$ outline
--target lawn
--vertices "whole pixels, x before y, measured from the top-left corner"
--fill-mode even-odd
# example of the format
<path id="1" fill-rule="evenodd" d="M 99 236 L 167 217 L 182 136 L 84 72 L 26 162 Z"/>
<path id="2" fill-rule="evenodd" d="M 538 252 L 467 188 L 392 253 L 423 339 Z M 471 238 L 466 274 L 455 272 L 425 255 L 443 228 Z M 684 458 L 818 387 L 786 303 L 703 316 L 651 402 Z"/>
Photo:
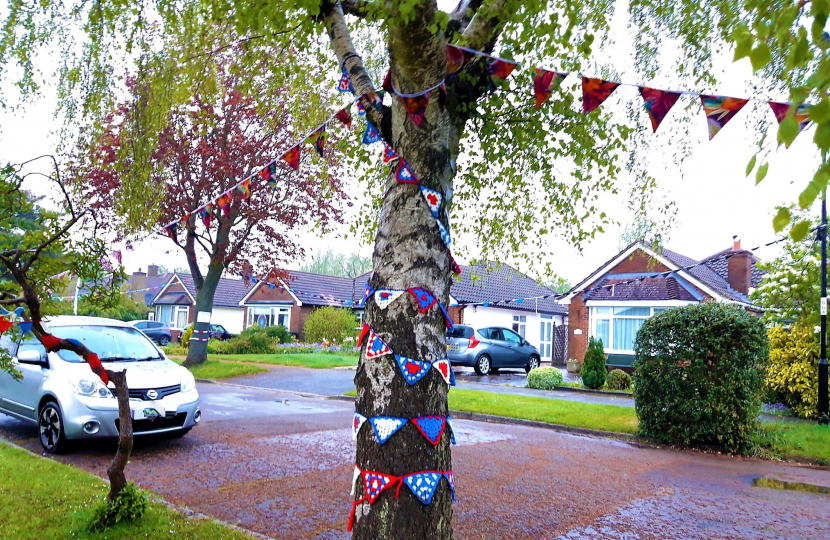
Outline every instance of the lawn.
<path id="1" fill-rule="evenodd" d="M 91 513 L 91 508 L 106 496 L 109 487 L 100 479 L 80 469 L 36 456 L 0 442 L 0 538 L 22 540 L 60 539 L 69 538 L 81 540 L 130 540 L 140 538 L 175 538 L 185 540 L 254 540 L 251 536 L 243 534 L 211 521 L 189 518 L 158 503 L 153 503 L 144 517 L 133 523 L 122 523 L 109 530 L 93 534 L 86 532 L 85 527 Z M 130 478 L 129 466 L 126 474 Z"/>
<path id="2" fill-rule="evenodd" d="M 222 355 L 213 354 L 208 357 L 214 360 L 223 360 L 237 362 L 261 363 L 286 366 L 305 367 L 317 369 L 322 369 L 357 365 L 359 357 L 355 355 L 341 355 L 329 353 L 284 353 L 280 354 L 256 354 Z"/>
<path id="3" fill-rule="evenodd" d="M 259 373 L 267 371 L 267 368 L 253 365 L 235 362 L 225 362 L 209 359 L 203 364 L 195 367 L 189 368 L 196 378 L 216 380 Z M 176 363 L 180 364 L 185 360 L 182 358 L 170 358 Z"/>
<path id="4" fill-rule="evenodd" d="M 809 459 L 824 465 L 830 464 L 830 426 L 822 426 L 812 423 L 777 421 L 763 424 L 764 429 L 771 434 L 777 433 L 780 437 L 781 441 L 780 451 L 784 457 Z"/>

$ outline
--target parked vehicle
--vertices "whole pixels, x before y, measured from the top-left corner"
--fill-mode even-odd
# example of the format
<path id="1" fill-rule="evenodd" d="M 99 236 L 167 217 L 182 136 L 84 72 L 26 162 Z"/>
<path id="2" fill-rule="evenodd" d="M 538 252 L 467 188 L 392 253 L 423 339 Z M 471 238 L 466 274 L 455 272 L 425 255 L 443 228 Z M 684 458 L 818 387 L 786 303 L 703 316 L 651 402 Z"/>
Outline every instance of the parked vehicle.
<path id="1" fill-rule="evenodd" d="M 237 336 L 237 334 L 229 333 L 222 325 L 214 324 L 210 324 L 210 338 L 219 340 L 224 341 L 232 338 Z M 177 340 L 181 343 L 181 335 L 189 328 L 193 326 L 190 323 L 183 331 L 179 333 Z"/>
<path id="2" fill-rule="evenodd" d="M 135 321 L 130 321 L 128 324 L 141 331 L 148 337 L 162 346 L 169 344 L 172 338 L 172 335 L 168 327 L 165 323 L 155 321 L 143 320 L 137 320 Z"/>
<path id="3" fill-rule="evenodd" d="M 8 373 L 0 372 L 0 411 L 28 423 L 38 426 L 41 444 L 46 452 L 57 453 L 65 450 L 69 441 L 82 439 L 115 438 L 119 431 L 118 408 L 113 385 L 105 386 L 81 357 L 70 351 L 48 352 L 30 333 L 27 340 L 15 343 L 7 337 L 0 337 L 0 344 L 13 358 L 13 365 L 23 378 L 17 381 Z M 43 323 L 48 332 L 58 337 L 76 339 L 99 356 L 105 368 L 111 370 L 126 369 L 135 436 L 160 435 L 179 437 L 189 432 L 202 419 L 194 377 L 188 370 L 169 360 L 143 333 L 126 323 L 109 319 L 91 317 L 61 316 L 48 319 Z"/>
<path id="4" fill-rule="evenodd" d="M 452 331 L 447 331 L 447 341 L 448 357 L 451 365 L 473 367 L 477 375 L 485 375 L 501 368 L 523 368 L 527 372 L 540 366 L 540 356 L 538 350 L 513 330 L 499 327 L 492 327 L 475 330 L 471 326 L 461 325 L 455 325 Z"/>

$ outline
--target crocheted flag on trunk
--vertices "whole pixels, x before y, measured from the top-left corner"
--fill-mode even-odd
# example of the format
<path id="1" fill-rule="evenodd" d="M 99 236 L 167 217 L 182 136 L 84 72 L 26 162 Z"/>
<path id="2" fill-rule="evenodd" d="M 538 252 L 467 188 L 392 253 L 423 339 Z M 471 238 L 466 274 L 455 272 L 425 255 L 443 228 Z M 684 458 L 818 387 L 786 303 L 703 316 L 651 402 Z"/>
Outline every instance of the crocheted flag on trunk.
<path id="1" fill-rule="evenodd" d="M 450 258 L 450 265 L 451 271 L 454 275 L 458 275 L 462 273 L 461 268 L 455 260 L 451 253 L 449 254 Z"/>
<path id="2" fill-rule="evenodd" d="M 378 496 L 385 490 L 393 486 L 400 478 L 394 476 L 376 472 L 368 471 L 362 471 L 364 482 L 364 487 L 366 495 L 370 503 L 374 503 Z"/>
<path id="3" fill-rule="evenodd" d="M 561 73 L 535 68 L 534 81 L 535 109 L 540 108 L 541 104 L 549 98 L 553 90 L 557 89 L 568 73 Z"/>
<path id="4" fill-rule="evenodd" d="M 420 187 L 422 194 L 433 216 L 437 218 L 442 201 L 442 194 L 438 191 L 430 188 L 421 184 Z"/>
<path id="5" fill-rule="evenodd" d="M 425 289 L 418 287 L 408 289 L 408 292 L 413 295 L 418 303 L 420 312 L 425 314 L 428 310 L 428 309 L 437 303 L 437 301 L 433 294 Z"/>
<path id="6" fill-rule="evenodd" d="M 451 237 L 449 232 L 440 220 L 436 220 L 443 243 L 448 247 L 451 245 Z"/>
<path id="7" fill-rule="evenodd" d="M 403 478 L 403 482 L 407 485 L 415 496 L 424 504 L 429 505 L 436 489 L 441 478 L 442 474 L 438 472 L 423 472 L 411 474 Z"/>
<path id="8" fill-rule="evenodd" d="M 361 475 L 361 470 L 355 464 L 352 483 L 351 488 L 350 495 L 354 496 L 357 482 Z"/>
<path id="9" fill-rule="evenodd" d="M 354 93 L 354 90 L 347 72 L 344 65 L 342 68 L 342 75 L 337 88 L 338 91 L 343 93 L 348 92 Z"/>
<path id="10" fill-rule="evenodd" d="M 433 362 L 432 365 L 441 375 L 444 379 L 447 384 L 450 384 L 451 380 L 451 375 L 452 371 L 450 362 L 446 359 L 441 359 Z"/>
<path id="11" fill-rule="evenodd" d="M 368 325 L 364 323 L 362 326 L 361 334 L 360 335 L 357 342 L 358 347 L 362 346 L 363 342 L 363 341 L 369 333 L 370 329 Z"/>
<path id="12" fill-rule="evenodd" d="M 382 158 L 384 163 L 389 163 L 389 162 L 399 158 L 398 154 L 396 152 L 393 148 L 388 145 L 384 143 L 384 150 Z"/>
<path id="13" fill-rule="evenodd" d="M 362 142 L 364 144 L 369 145 L 382 140 L 377 130 L 372 123 L 367 121 L 366 128 L 363 135 Z"/>
<path id="14" fill-rule="evenodd" d="M 409 385 L 413 385 L 423 377 L 429 370 L 432 364 L 424 361 L 416 360 L 395 354 L 395 357 L 404 378 Z"/>
<path id="15" fill-rule="evenodd" d="M 701 95 L 700 98 L 705 114 L 706 114 L 710 140 L 741 110 L 748 100 L 723 96 L 705 95 Z"/>
<path id="16" fill-rule="evenodd" d="M 652 124 L 653 132 L 656 132 L 660 124 L 677 101 L 682 93 L 659 90 L 640 86 L 639 90 L 644 101 L 644 104 Z"/>
<path id="17" fill-rule="evenodd" d="M 400 158 L 398 167 L 396 173 L 396 180 L 400 182 L 417 184 L 418 180 L 415 174 L 405 161 Z"/>
<path id="18" fill-rule="evenodd" d="M 452 471 L 450 471 L 443 473 L 446 478 L 450 486 L 451 491 L 453 500 L 454 502 L 456 501 L 456 497 L 454 483 L 454 475 Z"/>
<path id="19" fill-rule="evenodd" d="M 431 90 L 424 93 L 424 94 L 416 96 L 408 97 L 399 96 L 409 117 L 417 127 L 421 127 L 425 118 L 425 114 L 432 94 Z"/>
<path id="20" fill-rule="evenodd" d="M 374 293 L 375 304 L 382 309 L 384 309 L 393 301 L 398 298 L 405 293 L 405 291 L 384 289 L 380 289 Z"/>
<path id="21" fill-rule="evenodd" d="M 439 306 L 441 310 L 444 317 L 446 326 L 449 331 L 453 330 L 454 326 L 450 317 L 445 307 L 441 304 L 439 304 Z"/>
<path id="22" fill-rule="evenodd" d="M 451 444 L 456 444 L 456 440 L 454 434 L 454 429 L 452 423 L 452 418 L 449 416 L 446 418 L 447 424 L 449 427 L 451 439 Z"/>
<path id="23" fill-rule="evenodd" d="M 423 417 L 413 418 L 412 421 L 425 438 L 430 441 L 433 445 L 437 445 L 440 441 L 442 435 L 446 424 L 446 418 L 439 416 L 421 416 Z"/>
<path id="24" fill-rule="evenodd" d="M 619 85 L 619 83 L 606 81 L 594 78 L 582 77 L 583 107 L 583 113 L 589 113 L 593 111 L 601 105 Z"/>
<path id="25" fill-rule="evenodd" d="M 407 419 L 403 418 L 391 417 L 381 416 L 383 417 L 372 417 L 369 420 L 374 430 L 376 438 L 379 444 L 383 444 L 404 425 L 407 423 Z"/>
<path id="26" fill-rule="evenodd" d="M 370 328 L 369 335 L 369 341 L 366 356 L 368 358 L 373 358 L 387 354 L 391 354 L 392 352 L 382 339 L 372 330 Z"/>
<path id="27" fill-rule="evenodd" d="M 296 171 L 300 170 L 299 169 L 300 161 L 300 149 L 299 145 L 295 145 L 281 156 L 282 161 L 283 160 Z"/>
<path id="28" fill-rule="evenodd" d="M 363 298 L 360 303 L 361 305 L 365 305 L 365 301 L 371 296 L 374 291 L 367 283 L 365 289 Z"/>
<path id="29" fill-rule="evenodd" d="M 335 114 L 335 117 L 348 128 L 351 128 L 352 122 L 352 117 L 349 110 L 349 106 L 346 106 Z"/>
<path id="30" fill-rule="evenodd" d="M 356 440 L 359 432 L 363 424 L 368 418 L 359 413 L 355 412 L 353 422 L 352 428 L 352 432 L 353 440 Z"/>

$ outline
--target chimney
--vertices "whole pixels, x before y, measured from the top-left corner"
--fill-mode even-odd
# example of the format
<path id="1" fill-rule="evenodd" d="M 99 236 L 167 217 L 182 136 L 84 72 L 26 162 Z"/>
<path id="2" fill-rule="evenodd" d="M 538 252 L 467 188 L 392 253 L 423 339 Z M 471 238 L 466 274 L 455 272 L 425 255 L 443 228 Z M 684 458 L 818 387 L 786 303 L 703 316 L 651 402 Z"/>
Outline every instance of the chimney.
<path id="1" fill-rule="evenodd" d="M 741 249 L 741 240 L 739 236 L 735 235 L 733 235 L 733 246 L 732 250 L 735 251 L 740 251 Z"/>
<path id="2" fill-rule="evenodd" d="M 733 237 L 733 246 L 731 251 L 727 260 L 727 281 L 732 289 L 742 294 L 747 295 L 752 284 L 751 277 L 753 262 L 752 254 L 748 251 L 741 249 L 740 239 L 737 235 Z"/>
<path id="3" fill-rule="evenodd" d="M 148 267 L 147 276 L 150 277 L 158 277 L 158 273 L 159 267 L 156 265 L 149 265 Z"/>
<path id="4" fill-rule="evenodd" d="M 146 288 L 147 278 L 147 274 L 141 271 L 140 267 L 137 272 L 133 272 L 130 281 L 131 289 L 134 290 L 142 289 Z M 131 294 L 134 301 L 141 303 L 144 303 L 144 292 L 135 292 Z"/>

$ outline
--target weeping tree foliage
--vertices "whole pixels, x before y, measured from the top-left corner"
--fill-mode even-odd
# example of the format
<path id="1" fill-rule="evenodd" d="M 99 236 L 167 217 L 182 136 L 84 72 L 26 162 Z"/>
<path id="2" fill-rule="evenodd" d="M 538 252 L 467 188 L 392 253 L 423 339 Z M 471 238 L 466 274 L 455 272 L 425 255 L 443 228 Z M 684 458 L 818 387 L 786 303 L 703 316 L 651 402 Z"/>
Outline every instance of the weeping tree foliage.
<path id="1" fill-rule="evenodd" d="M 388 95 L 382 103 L 365 101 L 366 117 L 414 171 L 420 182 L 444 195 L 437 219 L 448 231 L 470 233 L 483 258 L 518 252 L 544 261 L 547 236 L 556 231 L 578 247 L 603 229 L 610 219 L 598 206 L 600 194 L 629 191 L 645 200 L 657 181 L 644 172 L 642 129 L 601 109 L 586 115 L 578 111 L 578 83 L 572 78 L 537 111 L 533 105 L 530 69 L 520 69 L 506 82 L 493 82 L 483 58 L 475 58 L 448 80 L 446 44 L 451 43 L 535 65 L 592 76 L 613 77 L 618 70 L 600 61 L 616 45 L 609 40 L 616 3 L 610 0 L 555 2 L 508 0 L 462 0 L 449 12 L 430 1 L 210 0 L 139 2 L 102 0 L 91 4 L 70 0 L 30 6 L 12 0 L 0 43 L 0 68 L 10 69 L 24 94 L 38 90 L 34 54 L 48 44 L 65 49 L 60 73 L 61 105 L 70 117 L 84 117 L 94 133 L 118 89 L 116 63 L 138 64 L 146 82 L 141 109 L 129 125 L 136 134 L 159 132 L 159 119 L 206 83 L 205 66 L 216 52 L 236 46 L 240 70 L 255 73 L 273 87 L 313 88 L 312 72 L 335 84 L 342 66 L 359 96 L 373 93 L 386 72 L 398 93 L 418 93 L 446 81 L 446 95 L 431 100 L 421 126 L 412 123 L 401 101 Z M 830 5 L 827 0 L 809 2 L 652 0 L 631 0 L 627 5 L 639 75 L 644 83 L 667 69 L 682 82 L 717 93 L 712 68 L 717 56 L 734 44 L 736 59 L 748 56 L 759 75 L 757 94 L 817 103 L 808 114 L 818 124 L 814 140 L 824 156 L 830 143 L 830 103 L 827 99 L 828 42 L 823 31 Z M 343 169 L 361 177 L 369 202 L 353 230 L 375 240 L 373 289 L 424 287 L 446 304 L 449 297 L 451 258 L 417 186 L 400 183 L 378 160 L 375 148 L 354 144 L 341 146 Z M 365 346 L 356 375 L 356 410 L 365 416 L 412 417 L 447 414 L 447 385 L 436 368 L 412 385 L 406 384 L 393 355 L 367 357 Z M 388 489 L 370 504 L 362 482 L 355 486 L 354 538 L 452 538 L 452 495 L 443 477 L 428 507 L 404 490 L 398 498 Z M 421 312 L 409 294 L 383 308 L 367 299 L 365 322 L 400 356 L 432 362 L 446 355 L 444 322 L 439 310 Z M 381 447 L 368 427 L 358 433 L 356 459 L 358 469 L 391 475 L 391 482 L 418 471 L 452 471 L 448 433 L 434 446 L 407 424 Z M 123 194 L 130 207 L 152 208 L 151 173 L 136 155 L 123 161 L 137 168 Z M 772 142 L 759 133 L 759 150 L 747 168 L 760 182 L 768 171 L 767 154 L 779 141 L 792 141 L 798 128 L 791 111 Z M 809 207 L 830 176 L 825 160 L 798 202 Z M 296 104 L 314 122 L 342 107 Z M 283 49 L 283 55 L 264 54 L 258 43 Z M 665 50 L 682 51 L 681 58 L 661 58 Z M 787 227 L 790 215 L 779 215 L 775 227 Z M 797 224 L 792 233 L 797 237 L 805 227 Z M 136 218 L 133 229 L 147 226 Z"/>

